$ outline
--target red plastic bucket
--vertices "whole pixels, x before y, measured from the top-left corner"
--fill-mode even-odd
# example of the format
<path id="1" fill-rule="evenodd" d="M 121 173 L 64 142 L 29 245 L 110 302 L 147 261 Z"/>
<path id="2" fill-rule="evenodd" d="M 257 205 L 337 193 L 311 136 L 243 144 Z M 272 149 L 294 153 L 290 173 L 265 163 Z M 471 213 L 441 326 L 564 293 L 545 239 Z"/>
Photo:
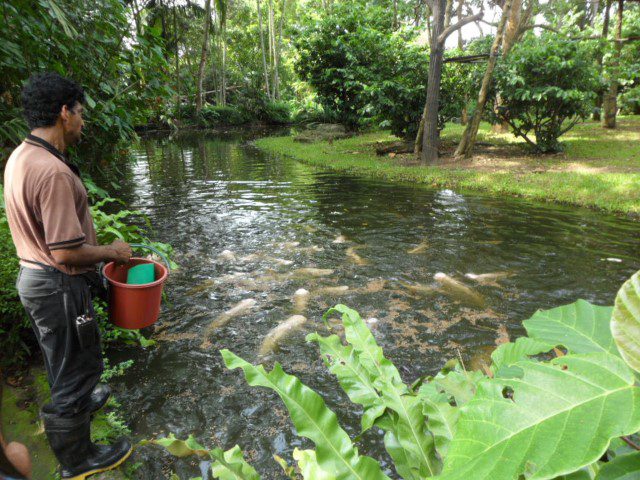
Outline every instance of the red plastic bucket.
<path id="1" fill-rule="evenodd" d="M 167 267 L 150 259 L 133 257 L 124 265 L 117 265 L 113 262 L 106 264 L 103 269 L 103 273 L 109 283 L 109 320 L 116 326 L 127 329 L 140 329 L 148 326 L 156 322 L 159 316 L 163 285 L 168 276 Z M 154 263 L 156 281 L 148 284 L 130 285 L 126 283 L 128 270 L 134 266 L 147 263 Z"/>

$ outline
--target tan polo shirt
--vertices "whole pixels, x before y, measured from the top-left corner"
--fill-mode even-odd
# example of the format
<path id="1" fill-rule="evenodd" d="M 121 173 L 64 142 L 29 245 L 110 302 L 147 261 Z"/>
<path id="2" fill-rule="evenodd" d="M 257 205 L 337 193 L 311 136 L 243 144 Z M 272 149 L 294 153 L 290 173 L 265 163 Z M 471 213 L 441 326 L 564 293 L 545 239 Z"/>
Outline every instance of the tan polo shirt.
<path id="1" fill-rule="evenodd" d="M 8 223 L 21 265 L 30 268 L 40 268 L 34 262 L 50 265 L 68 274 L 73 275 L 93 270 L 91 266 L 66 266 L 56 263 L 51 254 L 52 250 L 78 247 L 85 243 L 92 245 L 98 245 L 92 218 L 89 211 L 87 192 L 81 180 L 70 168 L 67 164 L 44 148 L 23 141 L 12 153 L 6 164 L 4 175 L 4 198 Z"/>

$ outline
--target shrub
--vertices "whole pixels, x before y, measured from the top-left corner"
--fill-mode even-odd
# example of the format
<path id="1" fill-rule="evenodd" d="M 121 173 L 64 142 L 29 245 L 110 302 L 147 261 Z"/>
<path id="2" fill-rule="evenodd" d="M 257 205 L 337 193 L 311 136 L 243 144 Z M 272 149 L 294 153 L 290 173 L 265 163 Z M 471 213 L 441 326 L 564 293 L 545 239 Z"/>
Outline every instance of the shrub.
<path id="1" fill-rule="evenodd" d="M 625 91 L 620 97 L 620 109 L 623 114 L 627 114 L 640 115 L 640 85 Z"/>
<path id="2" fill-rule="evenodd" d="M 201 112 L 201 116 L 205 125 L 209 126 L 224 125 L 241 125 L 249 122 L 250 120 L 248 113 L 232 106 L 209 105 L 205 105 Z"/>
<path id="3" fill-rule="evenodd" d="M 269 101 L 264 104 L 261 112 L 260 119 L 269 124 L 280 125 L 291 123 L 291 113 L 289 104 L 287 102 L 279 101 Z"/>
<path id="4" fill-rule="evenodd" d="M 34 345 L 34 341 L 30 324 L 19 298 L 15 285 L 19 269 L 19 265 L 4 208 L 3 189 L 0 184 L 0 348 L 4 354 L 0 358 L 0 370 L 21 364 Z"/>
<path id="5" fill-rule="evenodd" d="M 130 28 L 129 7 L 120 0 L 105 0 L 101 2 L 74 2 L 70 0 L 43 3 L 3 2 L 3 20 L 0 29 L 0 126 L 0 142 L 12 147 L 21 141 L 23 135 L 12 135 L 13 131 L 20 130 L 21 125 L 8 123 L 20 118 L 20 92 L 24 83 L 34 72 L 54 71 L 63 75 L 70 75 L 83 86 L 87 95 L 85 112 L 87 137 L 101 152 L 114 146 L 119 140 L 128 141 L 135 137 L 134 128 L 156 118 L 173 92 L 169 86 L 163 38 L 158 28 L 146 28 L 138 35 Z"/>
<path id="6" fill-rule="evenodd" d="M 342 123 L 350 130 L 358 130 L 364 119 L 372 117 L 373 113 L 370 103 L 370 96 L 366 92 L 367 86 L 389 77 L 389 68 L 394 62 L 395 51 L 390 47 L 391 38 L 391 30 L 385 21 L 384 10 L 372 5 L 366 6 L 358 2 L 338 2 L 332 6 L 331 13 L 318 20 L 313 18 L 308 24 L 303 25 L 294 43 L 297 53 L 295 69 L 315 90 L 319 101 L 326 111 L 334 112 L 338 121 Z"/>
<path id="7" fill-rule="evenodd" d="M 381 127 L 389 127 L 394 135 L 412 140 L 416 136 L 426 99 L 429 58 L 427 49 L 409 45 L 401 40 L 394 44 L 395 60 L 392 64 L 390 76 L 380 81 L 373 82 L 368 90 L 372 97 L 373 108 L 381 122 Z M 472 78 L 468 72 L 477 67 L 452 63 L 446 63 L 443 68 L 440 93 L 438 127 L 441 131 L 447 122 L 460 117 L 465 105 L 465 94 L 473 88 Z M 454 56 L 461 52 L 453 50 L 446 56 Z"/>
<path id="8" fill-rule="evenodd" d="M 344 124 L 351 131 L 375 122 L 386 128 L 390 128 L 393 134 L 407 138 L 415 137 L 423 111 L 426 95 L 429 60 L 428 49 L 413 44 L 414 32 L 410 30 L 393 31 L 384 20 L 384 12 L 374 6 L 364 7 L 357 3 L 348 5 L 336 4 L 329 15 L 307 27 L 300 35 L 295 43 L 298 53 L 296 68 L 315 90 L 319 101 L 326 111 L 334 114 L 337 121 Z M 439 113 L 440 129 L 448 121 L 461 115 L 465 100 L 465 93 L 469 91 L 471 78 L 467 73 L 475 67 L 448 64 L 444 66 Z"/>
<path id="9" fill-rule="evenodd" d="M 538 152 L 558 152 L 561 148 L 558 139 L 575 125 L 579 120 L 584 119 L 591 113 L 598 86 L 598 79 L 593 58 L 588 47 L 579 42 L 568 41 L 555 34 L 544 34 L 538 37 L 531 34 L 513 48 L 505 61 L 498 65 L 495 72 L 496 89 L 500 94 L 503 103 L 496 110 L 497 119 L 508 123 L 516 136 L 521 137 Z"/>
<path id="10" fill-rule="evenodd" d="M 321 104 L 311 100 L 309 100 L 301 104 L 294 106 L 292 113 L 292 123 L 333 123 L 337 121 L 336 117 L 334 113 L 325 109 Z"/>

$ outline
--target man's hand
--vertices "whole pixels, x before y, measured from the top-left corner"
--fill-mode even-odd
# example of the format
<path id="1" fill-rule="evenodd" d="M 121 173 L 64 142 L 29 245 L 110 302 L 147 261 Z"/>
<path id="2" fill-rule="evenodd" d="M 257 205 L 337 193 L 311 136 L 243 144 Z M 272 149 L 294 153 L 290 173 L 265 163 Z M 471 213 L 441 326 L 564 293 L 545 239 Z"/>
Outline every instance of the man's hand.
<path id="1" fill-rule="evenodd" d="M 132 256 L 132 250 L 129 244 L 118 239 L 114 240 L 110 246 L 114 253 L 114 261 L 118 264 L 126 264 Z"/>

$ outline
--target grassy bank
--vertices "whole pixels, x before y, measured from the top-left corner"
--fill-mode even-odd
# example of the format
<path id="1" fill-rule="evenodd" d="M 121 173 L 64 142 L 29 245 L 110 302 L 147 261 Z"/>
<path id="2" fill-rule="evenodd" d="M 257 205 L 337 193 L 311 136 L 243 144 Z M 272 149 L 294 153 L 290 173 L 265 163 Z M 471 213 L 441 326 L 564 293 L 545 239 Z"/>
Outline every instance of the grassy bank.
<path id="1" fill-rule="evenodd" d="M 419 183 L 440 187 L 482 191 L 497 195 L 515 195 L 543 201 L 549 201 L 589 207 L 636 216 L 640 215 L 640 116 L 619 118 L 619 129 L 607 131 L 594 122 L 583 123 L 563 137 L 565 153 L 551 155 L 533 155 L 522 141 L 509 134 L 496 134 L 484 123 L 478 135 L 479 147 L 472 161 L 454 162 L 449 158 L 464 128 L 459 125 L 449 125 L 442 133 L 444 157 L 437 166 L 420 166 L 412 155 L 376 156 L 375 149 L 376 143 L 398 140 L 387 132 L 367 133 L 356 137 L 330 142 L 301 143 L 294 141 L 294 136 L 262 138 L 256 142 L 258 147 L 268 152 L 287 155 L 312 166 L 392 181 Z"/>

